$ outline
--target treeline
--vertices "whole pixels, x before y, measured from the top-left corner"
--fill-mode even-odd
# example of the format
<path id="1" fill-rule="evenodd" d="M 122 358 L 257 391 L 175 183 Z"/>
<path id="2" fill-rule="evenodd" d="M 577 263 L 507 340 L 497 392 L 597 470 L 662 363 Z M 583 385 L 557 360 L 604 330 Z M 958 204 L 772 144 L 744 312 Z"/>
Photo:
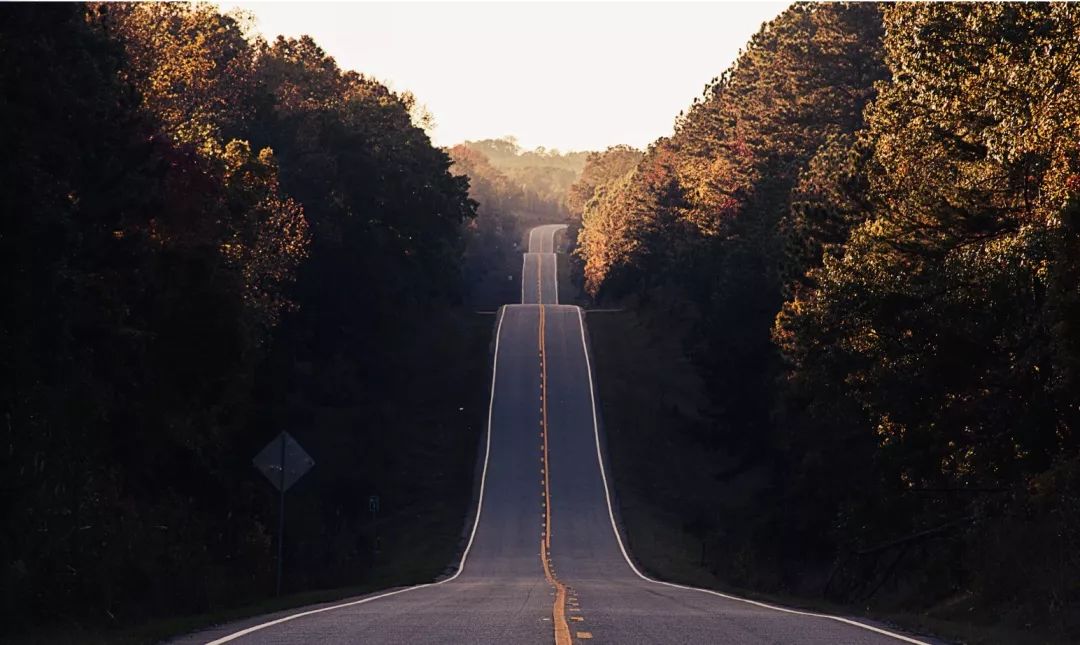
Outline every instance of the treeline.
<path id="1" fill-rule="evenodd" d="M 602 152 L 589 153 L 581 175 L 567 190 L 567 203 L 571 216 L 566 234 L 577 241 L 578 252 L 570 259 L 571 273 L 580 280 L 584 272 L 583 260 L 588 257 L 593 264 L 599 262 L 610 264 L 613 259 L 605 257 L 609 251 L 622 245 L 626 242 L 614 243 L 624 215 L 621 211 L 602 206 L 616 202 L 613 194 L 626 188 L 631 175 L 643 158 L 643 152 L 625 145 L 616 145 Z M 583 226 L 583 214 L 589 210 L 589 225 L 586 230 Z"/>
<path id="2" fill-rule="evenodd" d="M 452 309 L 462 298 L 463 226 L 476 215 L 467 180 L 450 173 L 451 161 L 410 118 L 412 98 L 342 69 L 310 39 L 249 40 L 239 20 L 204 4 L 89 5 L 12 5 L 0 10 L 0 130 L 3 149 L 0 239 L 2 390 L 0 610 L 6 632 L 42 625 L 122 625 L 159 615 L 218 609 L 272 593 L 277 497 L 250 463 L 256 451 L 283 429 L 292 432 L 316 459 L 316 467 L 291 493 L 285 573 L 287 589 L 363 583 L 380 574 L 390 583 L 427 579 L 449 561 L 468 501 L 479 425 L 487 330 L 472 330 Z M 382 495 L 380 518 L 368 515 L 368 494 Z M 394 554 L 411 550 L 408 568 Z"/>
<path id="3" fill-rule="evenodd" d="M 535 225 L 566 220 L 572 211 L 570 189 L 581 179 L 582 171 L 593 153 L 576 152 L 566 153 L 541 148 L 531 151 L 522 150 L 513 137 L 468 142 L 451 147 L 448 152 L 454 163 L 451 172 L 469 178 L 469 195 L 478 204 L 477 217 L 468 224 L 466 236 L 465 270 L 470 302 L 475 306 L 490 308 L 518 300 L 520 284 L 516 282 L 525 231 Z"/>
<path id="4" fill-rule="evenodd" d="M 635 302 L 666 332 L 676 331 L 706 386 L 711 405 L 694 431 L 665 438 L 675 450 L 712 453 L 716 467 L 703 478 L 752 492 L 721 507 L 686 509 L 687 526 L 709 525 L 707 540 L 725 554 L 710 564 L 730 584 L 819 595 L 847 602 L 937 612 L 939 616 L 1032 626 L 1075 637 L 1080 631 L 1080 382 L 1080 10 L 1068 4 L 997 4 L 795 5 L 760 30 L 737 60 L 676 122 L 674 134 L 652 144 L 636 167 L 588 192 L 579 242 L 586 286 L 597 299 Z"/>
<path id="5" fill-rule="evenodd" d="M 464 142 L 457 147 L 483 155 L 497 172 L 503 176 L 495 182 L 503 192 L 505 199 L 513 202 L 513 209 L 530 222 L 540 224 L 566 219 L 568 213 L 566 199 L 570 187 L 580 176 L 589 152 L 562 152 L 540 148 L 531 151 L 522 149 L 513 137 L 506 138 Z"/>
<path id="6" fill-rule="evenodd" d="M 521 252 L 520 245 L 526 229 L 525 214 L 535 207 L 536 195 L 527 195 L 525 188 L 510 179 L 482 153 L 463 144 L 449 148 L 448 153 L 453 161 L 451 172 L 469 178 L 469 196 L 477 203 L 477 217 L 469 223 L 466 236 L 465 265 L 465 276 L 469 291 L 469 301 L 475 306 L 494 307 L 516 300 L 517 288 L 513 274 L 507 275 L 506 270 L 517 266 L 516 258 Z"/>

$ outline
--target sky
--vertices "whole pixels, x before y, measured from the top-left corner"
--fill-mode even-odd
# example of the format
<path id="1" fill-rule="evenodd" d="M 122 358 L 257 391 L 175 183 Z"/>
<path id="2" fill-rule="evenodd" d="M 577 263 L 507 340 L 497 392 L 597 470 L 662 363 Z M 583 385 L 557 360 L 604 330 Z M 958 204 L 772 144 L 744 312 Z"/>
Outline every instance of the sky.
<path id="1" fill-rule="evenodd" d="M 700 95 L 708 82 L 728 68 L 762 23 L 781 13 L 787 2 L 684 3 L 452 2 L 342 3 L 223 3 L 223 9 L 241 8 L 255 14 L 257 28 L 265 37 L 310 35 L 342 66 L 385 82 L 396 91 L 411 91 L 434 117 L 433 141 L 438 145 L 452 145 L 464 141 L 513 135 L 526 149 L 599 150 L 622 142 L 641 148 L 672 131 L 675 117 Z"/>

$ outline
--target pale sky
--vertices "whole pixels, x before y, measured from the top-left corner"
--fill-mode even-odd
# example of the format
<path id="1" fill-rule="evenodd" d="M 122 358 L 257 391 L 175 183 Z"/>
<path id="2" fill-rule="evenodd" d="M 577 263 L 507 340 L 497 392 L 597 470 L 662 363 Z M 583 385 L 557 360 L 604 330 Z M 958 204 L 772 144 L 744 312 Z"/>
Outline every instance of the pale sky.
<path id="1" fill-rule="evenodd" d="M 762 23 L 781 13 L 787 2 L 678 3 L 563 3 L 550 2 L 466 3 L 451 2 L 347 3 L 223 3 L 223 8 L 241 7 L 255 14 L 258 28 L 266 37 L 310 35 L 343 67 L 374 77 L 398 91 L 410 90 L 436 119 L 432 136 L 436 145 L 452 145 L 462 141 L 513 135 L 527 149 L 541 146 L 563 150 L 594 150 L 621 143 L 642 147 L 671 131 L 676 115 L 699 96 L 707 83 L 726 69 Z"/>

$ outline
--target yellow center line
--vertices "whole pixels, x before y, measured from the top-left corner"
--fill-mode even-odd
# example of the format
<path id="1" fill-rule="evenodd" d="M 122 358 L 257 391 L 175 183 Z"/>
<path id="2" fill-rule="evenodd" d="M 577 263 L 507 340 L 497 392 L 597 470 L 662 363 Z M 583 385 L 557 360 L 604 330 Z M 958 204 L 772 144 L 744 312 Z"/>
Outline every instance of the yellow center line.
<path id="1" fill-rule="evenodd" d="M 542 263 L 541 254 L 537 254 L 537 285 L 538 291 L 537 300 L 539 304 L 543 305 L 542 290 Z"/>
<path id="2" fill-rule="evenodd" d="M 551 550 L 551 466 L 548 460 L 548 353 L 544 344 L 544 333 L 546 324 L 543 304 L 540 308 L 540 432 L 543 436 L 543 480 L 544 514 L 544 527 L 543 538 L 545 547 Z"/>
<path id="3" fill-rule="evenodd" d="M 566 586 L 554 577 L 550 569 L 547 552 L 543 539 L 540 543 L 542 561 L 546 578 L 556 589 L 556 597 L 553 609 L 554 635 L 556 645 L 568 645 L 572 643 L 568 624 L 565 613 Z"/>
<path id="4" fill-rule="evenodd" d="M 543 438 L 543 445 L 542 468 L 544 475 L 545 527 L 544 534 L 545 546 L 550 550 L 550 540 L 552 528 L 551 521 L 550 478 L 549 474 L 550 468 L 548 453 L 546 378 L 545 319 L 545 306 L 539 305 L 539 346 L 541 373 L 541 431 Z"/>
<path id="5" fill-rule="evenodd" d="M 545 307 L 541 304 L 539 308 L 539 348 L 541 375 L 541 433 L 543 438 L 542 449 L 542 462 L 545 518 L 543 535 L 540 541 L 540 555 L 546 580 L 555 587 L 556 593 L 553 609 L 554 636 L 556 645 L 571 645 L 572 641 L 566 616 L 567 588 L 552 573 L 549 553 L 552 528 L 551 515 L 550 468 L 548 447 L 546 377 L 546 355 L 545 336 L 546 318 Z"/>

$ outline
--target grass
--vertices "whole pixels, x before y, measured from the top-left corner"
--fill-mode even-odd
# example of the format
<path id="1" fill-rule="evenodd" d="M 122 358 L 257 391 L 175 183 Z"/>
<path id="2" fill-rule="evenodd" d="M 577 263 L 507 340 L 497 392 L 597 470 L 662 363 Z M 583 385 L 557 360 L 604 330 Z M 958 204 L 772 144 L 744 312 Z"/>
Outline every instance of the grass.
<path id="1" fill-rule="evenodd" d="M 556 258 L 559 304 L 568 304 L 582 306 L 587 305 L 587 300 L 576 283 L 571 278 L 570 264 L 569 257 L 566 253 L 559 253 Z"/>
<path id="2" fill-rule="evenodd" d="M 433 357 L 429 365 L 416 357 L 402 357 L 407 365 L 427 365 L 425 373 L 415 375 L 414 409 L 399 412 L 393 432 L 368 433 L 361 446 L 353 441 L 360 410 L 333 406 L 311 407 L 309 432 L 297 432 L 298 439 L 318 460 L 317 466 L 289 492 L 287 544 L 302 561 L 344 554 L 355 548 L 372 555 L 371 566 L 337 576 L 330 584 L 301 576 L 302 564 L 291 567 L 286 557 L 286 587 L 299 590 L 279 597 L 233 597 L 187 615 L 163 616 L 120 625 L 91 624 L 63 617 L 22 634 L 5 634 L 0 640 L 19 645 L 72 642 L 108 645 L 153 643 L 216 625 L 273 612 L 349 598 L 385 589 L 430 582 L 445 574 L 457 561 L 466 539 L 465 530 L 474 505 L 476 460 L 486 416 L 494 315 L 461 314 L 454 325 L 439 325 L 440 335 L 418 340 L 417 353 Z M 342 492 L 335 479 L 352 470 L 364 476 L 346 481 L 350 499 L 347 503 L 362 507 L 366 514 L 368 493 L 382 493 L 382 510 L 374 523 L 364 522 L 331 534 L 303 530 L 318 525 L 317 514 L 326 509 L 324 496 Z M 375 529 L 381 538 L 378 550 L 371 551 Z"/>
<path id="3" fill-rule="evenodd" d="M 318 604 L 338 601 L 401 585 L 388 578 L 384 580 L 371 580 L 360 586 L 332 589 L 306 591 L 268 599 L 238 607 L 223 609 L 202 614 L 167 618 L 118 629 L 85 629 L 69 627 L 46 628 L 31 634 L 19 635 L 3 642 L 13 645 L 49 645 L 57 643 L 79 643 L 83 645 L 140 645 L 159 642 L 214 626 L 274 612 Z"/>
<path id="4" fill-rule="evenodd" d="M 1020 645 L 1065 642 L 1046 633 L 1007 629 L 993 623 L 995 617 L 972 613 L 970 621 L 944 609 L 919 613 L 884 607 L 862 607 L 834 604 L 818 598 L 760 592 L 771 584 L 733 586 L 720 571 L 770 569 L 754 561 L 752 553 L 730 553 L 709 535 L 738 532 L 751 513 L 768 513 L 747 508 L 746 500 L 764 494 L 764 473 L 751 473 L 724 482 L 711 475 L 726 458 L 722 452 L 708 449 L 699 439 L 709 426 L 707 397 L 703 385 L 675 339 L 679 333 L 663 333 L 636 309 L 617 312 L 589 314 L 587 320 L 597 375 L 598 391 L 618 507 L 630 551 L 645 572 L 659 579 L 727 592 L 742 597 L 825 613 L 859 617 L 899 626 L 904 630 L 968 644 L 1013 643 Z"/>

